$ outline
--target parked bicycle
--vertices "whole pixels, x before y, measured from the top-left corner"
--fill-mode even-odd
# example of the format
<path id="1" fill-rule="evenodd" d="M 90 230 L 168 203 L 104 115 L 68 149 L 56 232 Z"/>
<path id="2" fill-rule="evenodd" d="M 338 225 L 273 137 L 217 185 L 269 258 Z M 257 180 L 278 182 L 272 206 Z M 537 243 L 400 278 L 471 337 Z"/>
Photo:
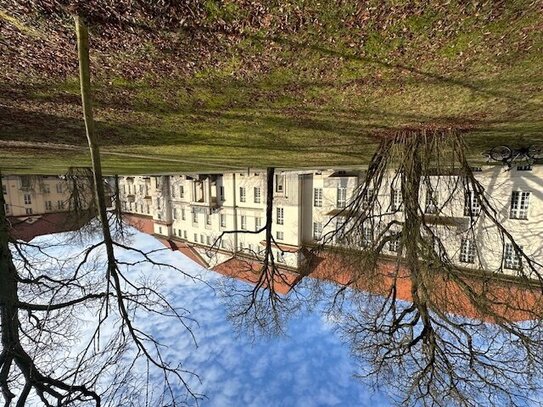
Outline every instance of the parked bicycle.
<path id="1" fill-rule="evenodd" d="M 531 165 L 533 164 L 535 160 L 543 157 L 543 152 L 541 147 L 537 147 L 533 145 L 514 149 L 504 145 L 499 145 L 482 154 L 487 158 L 487 162 L 494 161 L 501 162 L 507 169 L 505 170 L 510 170 L 513 164 L 521 162 Z"/>

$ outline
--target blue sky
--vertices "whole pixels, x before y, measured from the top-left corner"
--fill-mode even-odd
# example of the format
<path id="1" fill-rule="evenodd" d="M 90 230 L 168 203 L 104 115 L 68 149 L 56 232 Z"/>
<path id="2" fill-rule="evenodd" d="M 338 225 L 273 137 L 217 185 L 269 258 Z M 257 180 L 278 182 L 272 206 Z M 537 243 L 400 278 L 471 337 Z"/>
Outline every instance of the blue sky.
<path id="1" fill-rule="evenodd" d="M 285 328 L 285 335 L 277 337 L 251 338 L 244 334 L 236 332 L 227 317 L 224 299 L 214 287 L 221 284 L 223 277 L 202 268 L 180 253 L 163 250 L 155 255 L 155 259 L 176 266 L 189 274 L 201 277 L 203 281 L 195 281 L 182 276 L 174 270 L 163 269 L 159 270 L 147 264 L 131 271 L 134 277 L 138 274 L 152 277 L 160 281 L 161 290 L 173 304 L 188 309 L 196 322 L 191 324 L 197 343 L 197 348 L 187 331 L 173 320 L 153 318 L 138 318 L 137 324 L 142 330 L 153 333 L 167 348 L 164 353 L 169 361 L 182 363 L 184 368 L 200 375 L 201 383 L 194 379 L 190 380 L 195 391 L 204 394 L 207 398 L 200 402 L 202 406 L 387 406 L 391 404 L 385 395 L 375 392 L 353 376 L 357 368 L 349 353 L 348 346 L 342 342 L 333 329 L 333 325 L 317 310 L 303 312 L 290 320 Z M 130 245 L 146 251 L 163 248 L 162 244 L 152 237 L 136 231 Z M 118 257 L 134 259 L 134 254 L 118 253 Z M 44 241 L 51 242 L 51 237 L 41 237 L 33 242 Z M 79 251 L 83 247 L 71 246 L 70 251 Z"/>

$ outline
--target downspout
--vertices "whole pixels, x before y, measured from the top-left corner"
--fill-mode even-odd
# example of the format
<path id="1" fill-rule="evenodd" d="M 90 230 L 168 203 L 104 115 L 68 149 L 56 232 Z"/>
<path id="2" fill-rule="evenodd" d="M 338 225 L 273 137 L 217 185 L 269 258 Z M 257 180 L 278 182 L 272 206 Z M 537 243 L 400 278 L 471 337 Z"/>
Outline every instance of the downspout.
<path id="1" fill-rule="evenodd" d="M 234 245 L 233 254 L 235 254 L 238 250 L 238 229 L 237 225 L 238 221 L 237 210 L 236 186 L 236 174 L 234 171 L 233 176 L 233 205 L 234 227 Z"/>

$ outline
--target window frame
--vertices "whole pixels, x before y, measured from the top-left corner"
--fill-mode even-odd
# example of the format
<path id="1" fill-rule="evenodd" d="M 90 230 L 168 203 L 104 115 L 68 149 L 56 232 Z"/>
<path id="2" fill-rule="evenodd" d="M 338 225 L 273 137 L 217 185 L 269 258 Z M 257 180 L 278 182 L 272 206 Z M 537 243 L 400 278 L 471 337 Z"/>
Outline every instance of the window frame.
<path id="1" fill-rule="evenodd" d="M 528 220 L 529 202 L 531 192 L 529 191 L 514 190 L 511 194 L 509 213 L 509 219 L 524 220 Z"/>
<path id="2" fill-rule="evenodd" d="M 313 188 L 313 206 L 316 207 L 322 207 L 323 205 L 323 188 Z"/>

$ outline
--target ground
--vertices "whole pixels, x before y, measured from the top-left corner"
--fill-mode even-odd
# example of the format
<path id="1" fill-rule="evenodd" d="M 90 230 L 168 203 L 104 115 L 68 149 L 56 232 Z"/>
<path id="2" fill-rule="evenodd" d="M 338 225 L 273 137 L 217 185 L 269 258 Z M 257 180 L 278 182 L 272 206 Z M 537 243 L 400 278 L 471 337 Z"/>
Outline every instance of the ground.
<path id="1" fill-rule="evenodd" d="M 91 54 L 97 125 L 105 152 L 129 154 L 124 156 L 110 154 L 104 155 L 106 173 L 129 173 L 207 170 L 225 167 L 274 166 L 283 167 L 360 165 L 366 163 L 379 139 L 401 128 L 454 128 L 464 132 L 474 158 L 487 147 L 504 143 L 516 145 L 538 143 L 543 137 L 543 28 L 543 1 L 480 2 L 467 4 L 463 2 L 344 1 L 339 4 L 313 1 L 291 1 L 277 6 L 239 0 L 194 1 L 187 20 L 164 23 L 153 33 L 126 23 L 122 13 L 112 28 L 91 13 Z M 53 172 L 88 163 L 80 105 L 74 35 L 71 19 L 63 10 L 45 17 L 38 5 L 29 12 L 15 0 L 11 6 L 0 6 L 0 62 L 7 67 L 0 76 L 0 160 L 4 172 Z M 34 149 L 23 143 L 45 143 Z M 142 16 L 140 26 L 148 23 Z"/>

